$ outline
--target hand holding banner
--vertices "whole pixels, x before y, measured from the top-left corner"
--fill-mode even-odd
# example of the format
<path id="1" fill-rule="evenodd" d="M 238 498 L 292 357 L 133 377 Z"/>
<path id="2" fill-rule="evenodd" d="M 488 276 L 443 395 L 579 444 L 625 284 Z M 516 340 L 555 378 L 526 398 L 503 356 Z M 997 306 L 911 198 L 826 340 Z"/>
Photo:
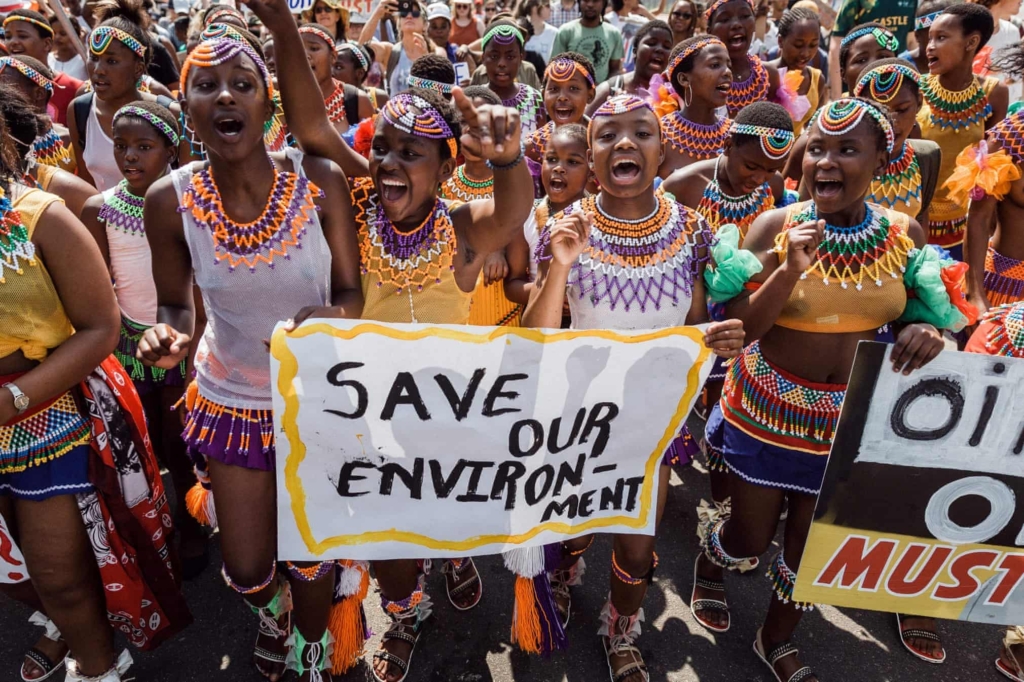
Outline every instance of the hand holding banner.
<path id="1" fill-rule="evenodd" d="M 391 325 L 365 321 L 315 320 L 286 335 L 279 327 L 272 340 L 275 428 L 277 435 L 279 557 L 286 560 L 375 559 L 480 555 L 553 542 L 591 532 L 653 534 L 660 460 L 684 421 L 710 368 L 711 351 L 702 345 L 703 329 L 689 326 L 648 332 L 566 331 L 431 325 Z"/>

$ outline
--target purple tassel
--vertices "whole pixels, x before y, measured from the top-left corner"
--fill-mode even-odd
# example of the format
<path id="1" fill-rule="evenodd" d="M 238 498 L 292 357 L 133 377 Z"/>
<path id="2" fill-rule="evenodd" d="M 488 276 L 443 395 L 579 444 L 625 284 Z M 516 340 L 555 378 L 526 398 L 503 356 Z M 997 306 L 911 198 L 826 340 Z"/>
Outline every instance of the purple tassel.
<path id="1" fill-rule="evenodd" d="M 567 637 L 561 623 L 561 618 L 555 605 L 554 596 L 549 577 L 547 571 L 533 579 L 537 605 L 541 613 L 541 620 L 542 626 L 549 623 L 549 627 L 542 627 L 541 654 L 546 657 L 554 651 L 567 649 L 568 645 Z"/>

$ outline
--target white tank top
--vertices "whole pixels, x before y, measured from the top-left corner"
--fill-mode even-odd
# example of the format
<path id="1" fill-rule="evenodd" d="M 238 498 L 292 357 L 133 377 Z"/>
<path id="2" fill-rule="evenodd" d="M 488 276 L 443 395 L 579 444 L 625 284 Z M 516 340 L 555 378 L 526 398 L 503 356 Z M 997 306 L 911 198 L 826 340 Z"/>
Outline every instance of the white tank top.
<path id="1" fill-rule="evenodd" d="M 150 248 L 144 230 L 134 231 L 104 221 L 116 297 L 121 311 L 124 316 L 137 323 L 148 327 L 156 324 L 157 304 L 157 293 L 152 271 L 152 261 Z M 108 201 L 117 191 L 116 186 L 103 192 L 104 203 Z"/>
<path id="2" fill-rule="evenodd" d="M 394 48 L 397 49 L 399 54 L 399 58 L 393 70 L 389 84 L 389 96 L 392 97 L 408 89 L 408 78 L 410 74 L 412 63 L 400 44 Z"/>
<path id="3" fill-rule="evenodd" d="M 85 145 L 82 160 L 93 179 L 95 187 L 103 192 L 116 186 L 123 177 L 115 161 L 113 150 L 113 142 L 103 130 L 97 118 L 94 96 L 87 121 Z"/>
<path id="4" fill-rule="evenodd" d="M 257 263 L 253 271 L 243 265 L 230 272 L 226 261 L 215 262 L 224 252 L 217 251 L 207 225 L 196 222 L 190 210 L 182 213 L 184 232 L 191 256 L 195 283 L 200 287 L 207 317 L 207 326 L 198 344 L 195 365 L 199 392 L 206 398 L 222 405 L 244 409 L 272 409 L 270 381 L 270 355 L 263 341 L 270 338 L 276 323 L 292 318 L 302 307 L 330 305 L 332 257 L 316 211 L 310 209 L 305 226 L 297 226 L 284 241 L 297 238 L 301 247 L 287 246 L 288 259 L 274 255 L 273 268 L 262 262 Z M 191 164 L 173 172 L 172 177 L 180 205 L 193 176 L 202 166 Z M 300 177 L 305 177 L 301 164 L 303 154 L 298 149 L 288 149 L 287 157 Z"/>

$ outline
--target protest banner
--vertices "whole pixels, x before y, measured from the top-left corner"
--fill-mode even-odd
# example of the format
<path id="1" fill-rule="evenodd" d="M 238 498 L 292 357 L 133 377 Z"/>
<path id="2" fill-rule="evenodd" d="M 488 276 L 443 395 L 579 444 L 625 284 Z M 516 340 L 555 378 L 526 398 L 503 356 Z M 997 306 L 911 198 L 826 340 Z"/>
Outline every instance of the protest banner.
<path id="1" fill-rule="evenodd" d="M 891 345 L 860 343 L 797 582 L 794 599 L 851 607 L 994 624 L 1024 624 L 1024 592 L 1018 590 L 1024 571 L 1024 506 L 1015 504 L 1024 494 L 1024 360 L 945 351 L 925 367 L 909 375 L 894 372 L 888 358 Z"/>
<path id="2" fill-rule="evenodd" d="M 15 584 L 28 580 L 28 574 L 23 557 L 8 528 L 4 517 L 0 514 L 0 584 Z"/>
<path id="3" fill-rule="evenodd" d="M 314 320 L 287 334 L 278 328 L 271 343 L 277 457 L 279 558 L 288 560 L 375 559 L 482 555 L 553 542 L 593 531 L 653 534 L 660 460 L 681 427 L 710 369 L 711 352 L 703 346 L 701 327 L 683 327 L 641 332 L 569 331 L 434 325 L 391 325 L 366 321 Z"/>

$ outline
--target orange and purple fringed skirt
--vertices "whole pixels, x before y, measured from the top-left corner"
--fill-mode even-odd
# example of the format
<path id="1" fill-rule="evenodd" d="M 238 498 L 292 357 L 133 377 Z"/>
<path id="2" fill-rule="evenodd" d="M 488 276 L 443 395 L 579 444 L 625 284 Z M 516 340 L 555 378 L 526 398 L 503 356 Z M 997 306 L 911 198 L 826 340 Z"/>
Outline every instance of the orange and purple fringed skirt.
<path id="1" fill-rule="evenodd" d="M 276 471 L 272 410 L 266 410 L 235 408 L 222 405 L 201 396 L 194 381 L 187 389 L 185 398 L 188 415 L 182 436 L 193 460 L 198 466 L 202 458 L 209 458 L 225 464 L 264 471 Z"/>
<path id="2" fill-rule="evenodd" d="M 730 366 L 720 403 L 712 411 L 706 429 L 706 438 L 713 455 L 735 473 L 748 482 L 769 487 L 789 489 L 815 495 L 820 488 L 847 385 L 809 382 L 772 365 L 761 355 L 759 343 L 754 342 Z"/>
<path id="3" fill-rule="evenodd" d="M 986 257 L 984 279 L 984 288 L 990 304 L 992 307 L 1024 300 L 1024 262 L 1010 258 L 989 247 Z"/>

